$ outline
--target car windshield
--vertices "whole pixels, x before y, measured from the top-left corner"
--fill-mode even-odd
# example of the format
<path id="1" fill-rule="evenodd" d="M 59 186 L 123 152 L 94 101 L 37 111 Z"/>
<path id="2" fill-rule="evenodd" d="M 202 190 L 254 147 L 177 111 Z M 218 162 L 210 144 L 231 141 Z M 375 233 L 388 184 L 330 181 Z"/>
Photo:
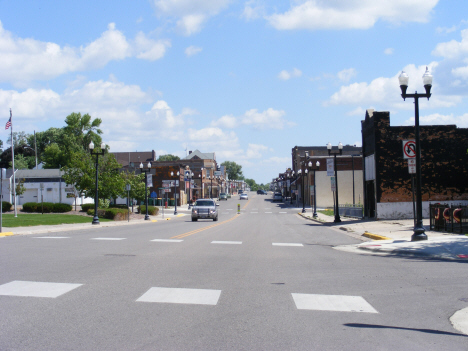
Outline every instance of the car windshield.
<path id="1" fill-rule="evenodd" d="M 227 195 L 224 193 L 219 194 L 222 196 L 223 196 Z"/>
<path id="2" fill-rule="evenodd" d="M 195 206 L 212 206 L 214 205 L 212 201 L 206 200 L 197 200 L 195 204 Z"/>

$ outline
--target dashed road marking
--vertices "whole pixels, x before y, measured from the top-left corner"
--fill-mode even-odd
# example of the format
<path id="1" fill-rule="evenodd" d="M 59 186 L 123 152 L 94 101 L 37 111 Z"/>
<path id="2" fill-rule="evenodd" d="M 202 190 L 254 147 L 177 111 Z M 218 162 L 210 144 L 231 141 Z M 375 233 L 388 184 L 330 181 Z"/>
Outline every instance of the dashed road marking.
<path id="1" fill-rule="evenodd" d="M 272 243 L 273 246 L 290 246 L 303 247 L 303 244 L 301 243 Z"/>
<path id="2" fill-rule="evenodd" d="M 169 239 L 154 239 L 150 241 L 154 242 L 183 242 L 183 240 Z"/>
<path id="3" fill-rule="evenodd" d="M 374 313 L 378 313 L 363 297 L 357 296 L 331 295 L 305 294 L 291 293 L 292 296 L 296 305 L 297 309 L 306 310 L 336 311 L 345 312 L 355 312 Z"/>
<path id="4" fill-rule="evenodd" d="M 46 239 L 62 239 L 71 238 L 69 237 L 58 237 L 49 236 L 45 237 L 35 237 L 33 238 Z"/>
<path id="5" fill-rule="evenodd" d="M 9 296 L 34 297 L 40 297 L 55 298 L 64 294 L 82 285 L 82 284 L 57 283 L 45 282 L 21 281 L 12 281 L 12 282 L 0 285 L 0 295 Z"/>
<path id="6" fill-rule="evenodd" d="M 216 305 L 218 301 L 222 290 L 197 289 L 153 287 L 135 301 L 140 302 L 151 302 L 166 303 L 189 304 Z"/>
<path id="7" fill-rule="evenodd" d="M 106 241 L 104 240 L 113 241 L 126 240 L 126 238 L 93 238 L 89 240 L 102 240 Z"/>
<path id="8" fill-rule="evenodd" d="M 242 244 L 242 241 L 213 241 L 210 243 L 215 244 Z"/>

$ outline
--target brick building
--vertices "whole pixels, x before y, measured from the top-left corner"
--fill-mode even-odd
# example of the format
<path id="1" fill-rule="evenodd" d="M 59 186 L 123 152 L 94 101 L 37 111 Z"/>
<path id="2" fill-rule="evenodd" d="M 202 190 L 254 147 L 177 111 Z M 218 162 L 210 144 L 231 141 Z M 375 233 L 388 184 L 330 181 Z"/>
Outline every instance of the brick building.
<path id="1" fill-rule="evenodd" d="M 379 112 L 369 109 L 366 113 L 365 120 L 361 121 L 362 131 L 362 145 L 364 160 L 364 194 L 365 216 L 379 218 L 396 219 L 413 217 L 412 188 L 412 182 L 407 163 L 403 156 L 403 140 L 414 140 L 414 126 L 390 126 L 390 112 Z M 452 204 L 468 204 L 468 128 L 458 128 L 454 125 L 434 125 L 432 126 L 420 126 L 421 154 L 421 164 L 423 212 L 423 217 L 429 217 L 429 204 L 438 202 Z"/>

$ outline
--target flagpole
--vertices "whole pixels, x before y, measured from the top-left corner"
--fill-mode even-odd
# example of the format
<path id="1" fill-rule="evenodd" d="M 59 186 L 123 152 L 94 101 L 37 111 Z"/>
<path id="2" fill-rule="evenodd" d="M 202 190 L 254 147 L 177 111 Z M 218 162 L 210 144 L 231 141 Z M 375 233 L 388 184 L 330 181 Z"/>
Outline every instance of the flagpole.
<path id="1" fill-rule="evenodd" d="M 11 139 L 12 157 L 12 161 L 13 181 L 13 190 L 14 210 L 14 217 L 17 217 L 17 208 L 16 189 L 15 173 L 14 156 L 14 148 L 13 129 L 13 124 L 11 120 Z M 12 121 L 12 111 L 10 107 L 10 118 Z"/>

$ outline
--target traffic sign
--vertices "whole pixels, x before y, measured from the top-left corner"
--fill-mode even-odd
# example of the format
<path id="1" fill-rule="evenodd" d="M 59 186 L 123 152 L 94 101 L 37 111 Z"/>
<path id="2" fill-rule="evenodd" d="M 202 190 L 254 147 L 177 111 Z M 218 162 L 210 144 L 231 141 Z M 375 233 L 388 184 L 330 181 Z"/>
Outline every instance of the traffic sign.
<path id="1" fill-rule="evenodd" d="M 409 174 L 415 174 L 416 172 L 416 160 L 414 159 L 408 159 L 408 168 Z"/>
<path id="2" fill-rule="evenodd" d="M 416 144 L 415 140 L 403 140 L 403 155 L 404 159 L 408 159 L 415 158 L 416 156 Z"/>

